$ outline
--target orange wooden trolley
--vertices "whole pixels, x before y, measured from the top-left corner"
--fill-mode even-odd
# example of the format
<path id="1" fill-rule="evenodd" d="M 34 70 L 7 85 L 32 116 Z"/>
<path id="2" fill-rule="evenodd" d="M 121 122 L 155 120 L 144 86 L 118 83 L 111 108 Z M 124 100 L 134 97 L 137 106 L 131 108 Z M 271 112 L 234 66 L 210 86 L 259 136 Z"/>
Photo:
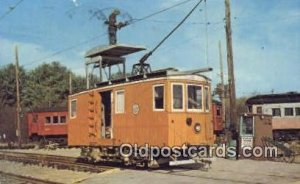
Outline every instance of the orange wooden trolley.
<path id="1" fill-rule="evenodd" d="M 214 140 L 212 119 L 211 94 L 211 85 L 210 80 L 200 73 L 211 70 L 209 69 L 188 71 L 182 72 L 172 68 L 140 74 L 130 75 L 126 75 L 125 68 L 125 55 L 144 50 L 144 48 L 125 45 L 109 45 L 111 46 L 98 47 L 87 52 L 86 59 L 87 72 L 90 64 L 100 69 L 100 81 L 94 88 L 70 95 L 68 101 L 69 111 L 68 134 L 68 142 L 69 146 L 73 146 L 82 147 L 82 156 L 87 159 L 93 161 L 121 161 L 127 164 L 144 164 L 151 165 L 165 163 L 172 161 L 179 161 L 179 158 L 172 157 L 155 159 L 150 157 L 131 156 L 126 158 L 120 155 L 120 148 L 123 143 L 140 146 L 147 144 L 153 146 L 162 147 L 166 146 L 170 147 L 186 145 L 187 146 L 195 145 L 208 146 L 212 145 Z M 114 65 L 123 65 L 123 71 L 119 72 L 120 77 L 116 79 L 112 78 L 111 70 Z M 103 73 L 105 73 L 108 68 L 108 74 L 106 82 L 103 79 Z M 87 87 L 89 88 L 90 83 L 88 71 L 87 74 Z M 181 159 L 186 160 L 191 158 Z"/>

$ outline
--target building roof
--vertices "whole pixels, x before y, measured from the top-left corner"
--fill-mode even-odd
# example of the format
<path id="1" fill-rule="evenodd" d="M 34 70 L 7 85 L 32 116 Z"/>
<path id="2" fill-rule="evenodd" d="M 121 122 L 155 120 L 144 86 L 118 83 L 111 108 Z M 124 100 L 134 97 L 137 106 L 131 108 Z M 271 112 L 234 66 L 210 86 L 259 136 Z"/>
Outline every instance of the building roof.
<path id="1" fill-rule="evenodd" d="M 288 93 L 270 94 L 258 95 L 251 97 L 246 101 L 246 105 L 261 104 L 266 104 L 283 103 L 293 103 L 300 102 L 300 93 L 296 92 L 286 92 Z"/>

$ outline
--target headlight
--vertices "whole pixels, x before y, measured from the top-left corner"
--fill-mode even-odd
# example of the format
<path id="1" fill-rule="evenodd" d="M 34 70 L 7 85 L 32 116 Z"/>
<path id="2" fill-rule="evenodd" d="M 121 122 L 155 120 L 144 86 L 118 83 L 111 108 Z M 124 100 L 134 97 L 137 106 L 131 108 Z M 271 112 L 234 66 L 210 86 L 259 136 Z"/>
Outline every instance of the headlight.
<path id="1" fill-rule="evenodd" d="M 192 124 L 192 118 L 188 117 L 186 120 L 186 124 L 189 126 L 193 125 Z"/>
<path id="2" fill-rule="evenodd" d="M 201 131 L 201 127 L 200 123 L 196 123 L 194 126 L 194 130 L 197 134 L 198 133 Z"/>

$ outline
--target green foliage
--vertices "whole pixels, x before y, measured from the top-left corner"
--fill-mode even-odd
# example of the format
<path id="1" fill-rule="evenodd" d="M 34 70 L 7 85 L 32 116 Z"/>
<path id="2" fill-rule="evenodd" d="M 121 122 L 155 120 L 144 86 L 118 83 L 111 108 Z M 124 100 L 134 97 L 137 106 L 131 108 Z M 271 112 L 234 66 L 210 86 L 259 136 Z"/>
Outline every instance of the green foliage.
<path id="1" fill-rule="evenodd" d="M 44 64 L 40 65 L 34 69 L 25 73 L 25 70 L 20 66 L 20 86 L 21 100 L 22 106 L 28 109 L 39 107 L 67 106 L 67 98 L 69 94 L 69 77 L 70 71 L 64 66 L 63 66 L 58 62 L 53 62 L 49 64 Z M 15 66 L 11 64 L 0 69 L 0 102 L 4 105 L 8 105 L 13 106 L 16 101 Z M 73 92 L 77 92 L 85 89 L 85 78 L 71 73 L 72 77 L 73 85 Z"/>
<path id="2" fill-rule="evenodd" d="M 21 116 L 22 139 L 27 136 L 26 112 L 30 111 L 34 108 L 60 106 L 67 106 L 67 99 L 69 92 L 69 77 L 70 71 L 64 66 L 57 62 L 53 62 L 49 64 L 42 64 L 34 69 L 26 72 L 21 66 L 19 69 L 20 84 Z M 7 140 L 16 140 L 16 90 L 16 82 L 15 67 L 12 63 L 1 68 L 0 69 L 0 134 L 6 133 L 7 137 Z M 71 73 L 73 81 L 73 92 L 77 92 L 85 89 L 85 78 Z"/>
<path id="3" fill-rule="evenodd" d="M 237 114 L 240 115 L 238 114 L 246 113 L 247 111 L 247 106 L 245 104 L 246 100 L 250 97 L 240 97 L 236 99 Z"/>
<path id="4" fill-rule="evenodd" d="M 68 85 L 69 75 L 69 71 L 66 67 L 62 66 L 57 62 L 53 62 L 50 64 L 43 64 L 39 66 L 33 70 L 28 73 L 28 79 L 25 84 L 26 88 L 24 103 L 26 106 L 37 107 L 49 107 L 65 105 L 67 97 L 69 92 Z"/>
<path id="5" fill-rule="evenodd" d="M 12 106 L 15 104 L 16 100 L 16 82 L 15 65 L 11 64 L 10 64 L 1 69 L 0 67 L 0 101 L 2 106 L 3 106 L 7 105 Z M 24 85 L 26 79 L 25 70 L 21 67 L 19 67 L 19 72 L 21 97 L 23 96 L 22 89 L 23 91 L 23 83 Z"/>
<path id="6" fill-rule="evenodd" d="M 84 77 L 72 74 L 72 86 L 73 90 L 72 88 L 73 93 L 79 92 L 85 90 L 86 88 L 86 78 Z"/>

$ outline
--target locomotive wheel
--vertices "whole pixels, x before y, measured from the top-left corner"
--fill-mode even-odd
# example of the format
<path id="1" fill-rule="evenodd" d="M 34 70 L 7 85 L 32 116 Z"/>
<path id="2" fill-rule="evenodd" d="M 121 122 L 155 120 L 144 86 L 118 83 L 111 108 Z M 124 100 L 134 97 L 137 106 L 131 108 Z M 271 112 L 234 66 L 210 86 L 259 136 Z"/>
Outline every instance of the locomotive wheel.
<path id="1" fill-rule="evenodd" d="M 33 135 L 31 139 L 32 139 L 33 142 L 38 142 L 39 140 L 39 136 L 35 135 Z"/>
<path id="2" fill-rule="evenodd" d="M 293 162 L 295 158 L 295 154 L 291 154 L 290 156 L 285 156 L 284 155 L 283 160 L 288 163 L 292 163 Z"/>
<path id="3" fill-rule="evenodd" d="M 148 169 L 149 168 L 149 164 L 148 160 L 145 160 L 140 163 L 135 165 L 136 169 L 141 169 L 139 168 Z"/>

